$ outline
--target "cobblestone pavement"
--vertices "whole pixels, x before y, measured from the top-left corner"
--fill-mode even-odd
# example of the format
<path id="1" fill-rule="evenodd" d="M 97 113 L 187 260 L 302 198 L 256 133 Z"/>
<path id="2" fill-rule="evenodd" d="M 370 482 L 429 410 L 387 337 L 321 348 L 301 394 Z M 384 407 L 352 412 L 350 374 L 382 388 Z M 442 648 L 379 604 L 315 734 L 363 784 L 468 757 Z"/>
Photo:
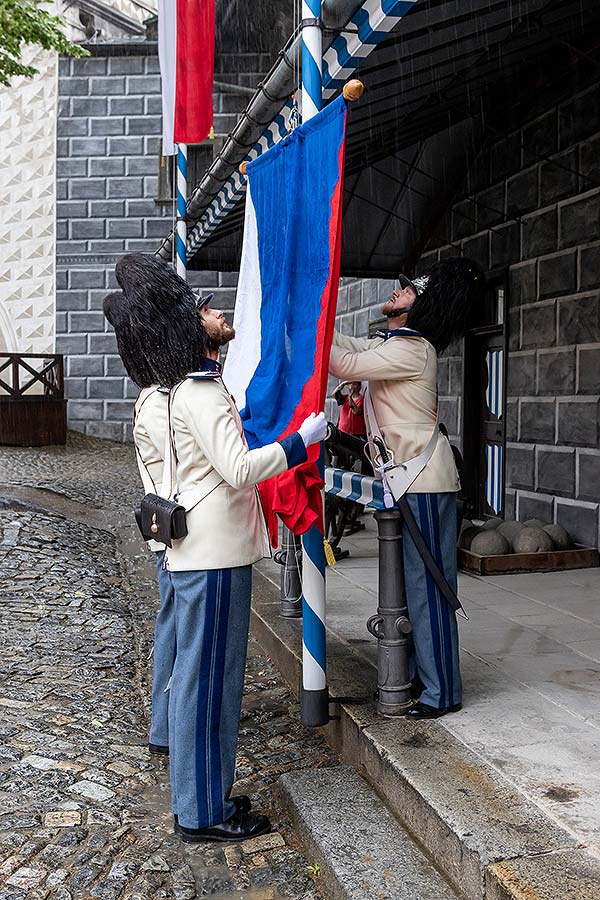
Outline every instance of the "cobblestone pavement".
<path id="1" fill-rule="evenodd" d="M 0 900 L 32 900 L 86 898 L 134 900 L 207 897 L 270 900 L 285 897 L 313 900 L 322 896 L 318 877 L 314 876 L 279 803 L 276 782 L 282 772 L 328 764 L 333 760 L 320 735 L 300 727 L 297 706 L 257 644 L 251 642 L 241 731 L 237 791 L 250 793 L 257 807 L 270 812 L 274 833 L 240 845 L 183 845 L 172 832 L 169 802 L 168 765 L 147 753 L 148 675 L 146 661 L 155 591 L 144 555 L 138 550 L 123 557 L 114 534 L 52 514 L 11 507 L 0 509 L 0 627 L 3 633 L 0 660 Z M 43 487 L 93 507 L 126 514 L 138 492 L 131 448 L 77 437 L 67 447 L 40 451 L 0 450 L 0 482 Z"/>

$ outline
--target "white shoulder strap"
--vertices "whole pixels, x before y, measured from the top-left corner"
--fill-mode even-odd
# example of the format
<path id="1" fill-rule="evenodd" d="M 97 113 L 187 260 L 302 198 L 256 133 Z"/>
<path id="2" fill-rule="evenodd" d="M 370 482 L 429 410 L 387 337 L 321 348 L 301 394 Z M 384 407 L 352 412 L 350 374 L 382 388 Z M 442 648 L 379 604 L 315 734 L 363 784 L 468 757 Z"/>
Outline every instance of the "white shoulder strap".
<path id="1" fill-rule="evenodd" d="M 164 469 L 163 480 L 161 488 L 161 496 L 179 503 L 189 512 L 225 480 L 215 469 L 210 472 L 194 487 L 180 493 L 178 489 L 175 447 L 171 415 L 171 405 L 176 392 L 180 385 L 176 385 L 169 394 L 168 412 L 168 424 L 165 444 Z"/>
<path id="2" fill-rule="evenodd" d="M 167 427 L 165 435 L 163 478 L 160 492 L 160 496 L 166 499 L 172 499 L 177 490 L 177 476 L 175 454 L 174 440 L 172 431 L 171 410 L 172 401 L 175 394 L 180 385 L 177 385 L 169 391 L 167 410 Z"/>
<path id="3" fill-rule="evenodd" d="M 387 464 L 374 467 L 386 483 L 394 499 L 398 500 L 407 492 L 413 483 L 425 468 L 432 456 L 437 445 L 439 434 L 438 420 L 439 412 L 439 404 L 436 409 L 436 419 L 432 434 L 426 446 L 422 452 L 408 461 L 401 463 L 397 463 L 393 460 Z M 367 424 L 370 442 L 377 438 L 385 444 L 376 419 L 369 386 L 365 393 L 365 407 L 367 419 Z"/>

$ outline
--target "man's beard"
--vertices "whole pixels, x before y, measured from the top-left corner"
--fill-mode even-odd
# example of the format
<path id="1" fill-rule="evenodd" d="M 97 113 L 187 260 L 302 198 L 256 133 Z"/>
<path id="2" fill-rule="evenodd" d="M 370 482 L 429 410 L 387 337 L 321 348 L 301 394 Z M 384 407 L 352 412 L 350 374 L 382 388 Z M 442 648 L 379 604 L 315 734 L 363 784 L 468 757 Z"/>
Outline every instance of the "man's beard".
<path id="1" fill-rule="evenodd" d="M 226 345 L 228 343 L 235 337 L 235 329 L 227 324 L 216 334 L 207 333 L 207 346 L 210 351 L 215 351 Z"/>
<path id="2" fill-rule="evenodd" d="M 394 301 L 390 299 L 383 305 L 382 310 L 382 315 L 388 318 L 392 318 L 397 317 L 403 314 L 403 310 L 398 310 L 395 306 Z"/>

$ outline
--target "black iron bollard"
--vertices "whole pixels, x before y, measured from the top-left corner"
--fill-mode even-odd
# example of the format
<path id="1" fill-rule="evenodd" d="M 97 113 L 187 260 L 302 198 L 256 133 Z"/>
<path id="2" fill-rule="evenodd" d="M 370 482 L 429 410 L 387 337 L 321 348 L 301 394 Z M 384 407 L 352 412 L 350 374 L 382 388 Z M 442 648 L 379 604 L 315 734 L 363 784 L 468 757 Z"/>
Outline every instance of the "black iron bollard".
<path id="1" fill-rule="evenodd" d="M 411 625 L 408 619 L 404 577 L 402 525 L 402 515 L 398 509 L 378 510 L 374 515 L 378 526 L 379 556 L 379 585 L 377 614 L 368 620 L 367 629 L 378 641 L 378 713 L 390 717 L 403 715 L 411 704 L 409 671 L 408 667 Z"/>
<path id="2" fill-rule="evenodd" d="M 302 589 L 300 568 L 302 551 L 300 538 L 296 537 L 290 530 L 283 526 L 282 531 L 282 555 L 283 561 L 280 578 L 280 616 L 288 618 L 302 618 Z"/>

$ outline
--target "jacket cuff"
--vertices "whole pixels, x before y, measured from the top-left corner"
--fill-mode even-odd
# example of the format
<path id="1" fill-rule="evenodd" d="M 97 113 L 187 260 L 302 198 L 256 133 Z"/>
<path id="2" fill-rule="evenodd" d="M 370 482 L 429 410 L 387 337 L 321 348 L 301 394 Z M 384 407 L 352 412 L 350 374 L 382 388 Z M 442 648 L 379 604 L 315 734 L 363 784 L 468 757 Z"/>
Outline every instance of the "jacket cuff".
<path id="1" fill-rule="evenodd" d="M 282 447 L 286 456 L 288 469 L 306 461 L 308 457 L 307 451 L 303 440 L 298 432 L 294 432 L 278 442 Z"/>

